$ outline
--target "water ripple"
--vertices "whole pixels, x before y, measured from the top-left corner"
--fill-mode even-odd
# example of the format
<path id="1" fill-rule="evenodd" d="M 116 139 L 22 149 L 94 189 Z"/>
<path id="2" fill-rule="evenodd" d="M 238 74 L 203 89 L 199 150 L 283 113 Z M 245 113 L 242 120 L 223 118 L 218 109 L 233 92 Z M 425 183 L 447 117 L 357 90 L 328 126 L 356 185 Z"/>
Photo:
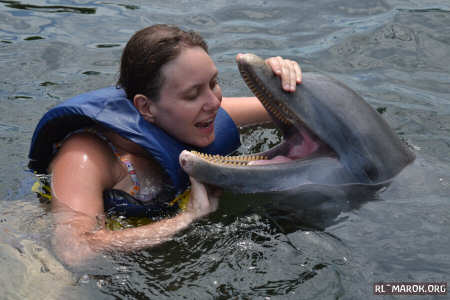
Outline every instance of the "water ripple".
<path id="1" fill-rule="evenodd" d="M 71 6 L 55 5 L 41 5 L 25 4 L 18 1 L 0 0 L 0 3 L 5 3 L 5 6 L 8 7 L 21 10 L 28 10 L 36 12 L 57 13 L 69 13 L 90 14 L 96 14 L 96 8 L 82 7 Z"/>

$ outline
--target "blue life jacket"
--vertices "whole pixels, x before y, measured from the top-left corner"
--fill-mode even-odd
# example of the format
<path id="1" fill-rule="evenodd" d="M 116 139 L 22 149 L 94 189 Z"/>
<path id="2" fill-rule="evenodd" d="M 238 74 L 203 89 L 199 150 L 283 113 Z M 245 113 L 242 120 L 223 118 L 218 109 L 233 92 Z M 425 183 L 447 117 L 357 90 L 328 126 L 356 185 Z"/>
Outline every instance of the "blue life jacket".
<path id="1" fill-rule="evenodd" d="M 221 107 L 218 111 L 215 122 L 215 141 L 207 147 L 200 148 L 181 143 L 161 129 L 143 118 L 121 88 L 109 87 L 75 96 L 51 109 L 44 115 L 38 124 L 33 135 L 29 155 L 29 168 L 39 174 L 47 174 L 47 170 L 54 154 L 54 144 L 61 141 L 70 133 L 81 128 L 99 125 L 112 130 L 121 136 L 143 147 L 161 166 L 167 174 L 176 193 L 181 193 L 186 189 L 189 183 L 188 177 L 179 164 L 179 155 L 183 149 L 200 151 L 204 153 L 226 155 L 235 150 L 240 144 L 239 132 L 231 118 Z"/>

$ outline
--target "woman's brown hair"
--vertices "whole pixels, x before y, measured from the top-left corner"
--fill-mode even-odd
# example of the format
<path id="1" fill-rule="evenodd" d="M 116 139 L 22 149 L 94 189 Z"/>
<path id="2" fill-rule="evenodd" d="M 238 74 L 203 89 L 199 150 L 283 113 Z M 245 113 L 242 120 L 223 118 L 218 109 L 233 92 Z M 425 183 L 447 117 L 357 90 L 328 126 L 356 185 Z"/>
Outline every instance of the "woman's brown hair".
<path id="1" fill-rule="evenodd" d="M 164 24 L 157 24 L 140 30 L 133 35 L 128 42 L 122 54 L 120 69 L 120 76 L 117 85 L 124 89 L 128 98 L 132 100 L 136 94 L 143 94 L 153 101 L 159 101 L 159 93 L 164 81 L 164 77 L 161 71 L 162 66 L 174 59 L 179 55 L 183 47 L 201 47 L 208 53 L 208 46 L 202 37 L 198 34 L 192 31 L 185 31 L 175 26 Z"/>

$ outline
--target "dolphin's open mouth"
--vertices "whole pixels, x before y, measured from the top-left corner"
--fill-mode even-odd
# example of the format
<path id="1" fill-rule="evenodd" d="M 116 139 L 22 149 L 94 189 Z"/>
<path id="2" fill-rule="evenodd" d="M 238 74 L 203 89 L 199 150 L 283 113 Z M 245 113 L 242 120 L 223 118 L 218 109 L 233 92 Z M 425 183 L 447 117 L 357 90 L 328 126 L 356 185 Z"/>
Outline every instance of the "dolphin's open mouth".
<path id="1" fill-rule="evenodd" d="M 263 82 L 260 81 L 256 75 L 252 74 L 253 70 L 249 65 L 248 59 L 252 60 L 252 56 L 248 57 L 245 54 L 238 63 L 238 65 L 242 78 L 253 93 L 263 105 L 272 118 L 275 125 L 283 134 L 283 141 L 278 145 L 267 151 L 253 155 L 225 156 L 204 154 L 194 151 L 189 152 L 198 158 L 214 164 L 241 166 L 264 165 L 272 164 L 289 163 L 293 161 L 302 160 L 320 156 L 337 157 L 336 152 L 312 132 L 290 109 L 286 104 L 275 98 Z M 184 156 L 188 155 L 185 152 Z M 183 166 L 183 160 L 181 162 Z"/>
<path id="2" fill-rule="evenodd" d="M 414 160 L 414 154 L 409 150 L 377 112 L 354 91 L 344 84 L 332 78 L 316 73 L 304 73 L 302 82 L 294 93 L 285 92 L 281 89 L 280 80 L 266 64 L 263 59 L 251 54 L 240 55 L 238 66 L 244 81 L 264 106 L 283 135 L 283 141 L 277 146 L 256 155 L 228 156 L 209 155 L 185 151 L 180 154 L 179 162 L 185 172 L 203 182 L 246 193 L 290 190 L 310 185 L 321 185 L 373 184 L 380 186 L 388 182 L 406 166 Z"/>

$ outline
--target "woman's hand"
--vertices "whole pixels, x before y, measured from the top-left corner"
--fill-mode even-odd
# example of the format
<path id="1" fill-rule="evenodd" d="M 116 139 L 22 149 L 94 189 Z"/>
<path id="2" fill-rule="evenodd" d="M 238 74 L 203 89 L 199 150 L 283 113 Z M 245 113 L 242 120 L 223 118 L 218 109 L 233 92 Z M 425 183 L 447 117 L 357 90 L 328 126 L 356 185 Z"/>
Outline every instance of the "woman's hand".
<path id="1" fill-rule="evenodd" d="M 218 200 L 222 193 L 222 190 L 216 187 L 204 184 L 198 181 L 194 178 L 190 176 L 191 186 L 191 191 L 190 200 L 186 208 L 185 212 L 191 214 L 195 220 L 207 215 L 212 212 L 216 211 L 218 207 Z"/>
<path id="2" fill-rule="evenodd" d="M 296 85 L 301 83 L 302 77 L 302 72 L 300 67 L 298 63 L 294 61 L 290 60 L 278 56 L 276 57 L 272 57 L 265 60 L 265 61 L 272 69 L 275 74 L 281 78 L 282 87 L 284 91 L 291 92 L 295 92 L 296 88 Z"/>

